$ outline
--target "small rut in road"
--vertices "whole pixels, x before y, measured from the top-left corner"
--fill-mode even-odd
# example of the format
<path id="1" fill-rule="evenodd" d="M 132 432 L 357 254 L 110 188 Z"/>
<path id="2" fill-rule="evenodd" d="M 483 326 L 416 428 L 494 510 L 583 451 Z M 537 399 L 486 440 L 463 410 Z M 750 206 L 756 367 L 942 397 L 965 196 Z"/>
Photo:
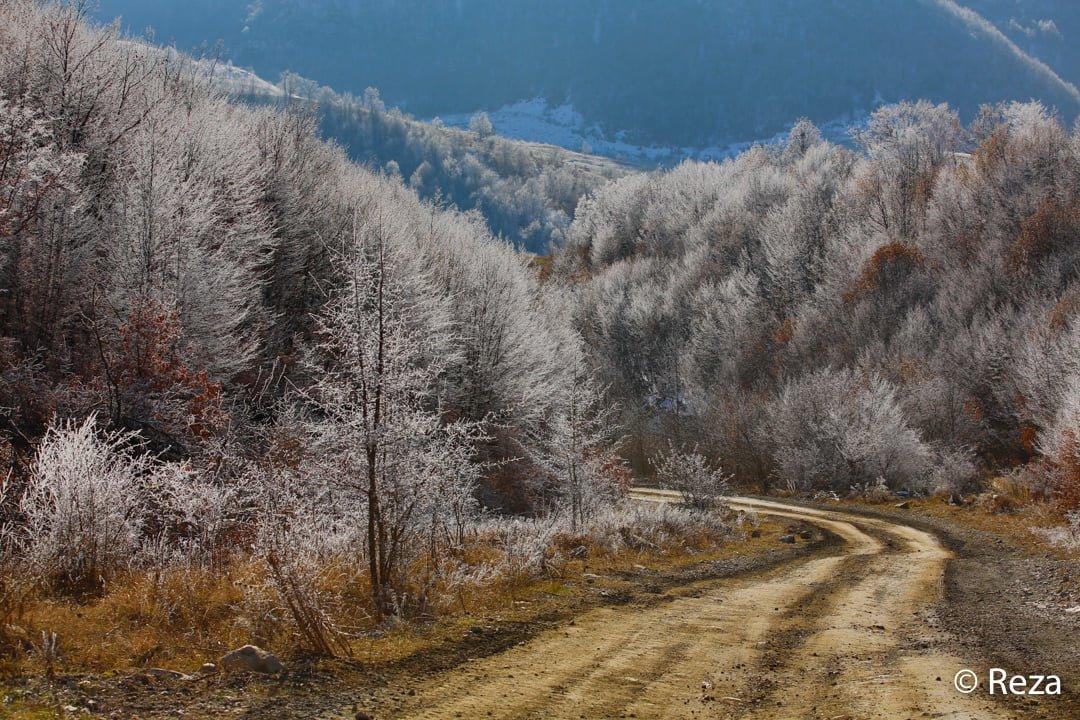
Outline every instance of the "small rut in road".
<path id="1" fill-rule="evenodd" d="M 934 535 L 902 524 L 834 511 L 813 510 L 769 500 L 731 498 L 733 508 L 811 523 L 838 535 L 844 542 L 839 555 L 813 557 L 752 576 L 707 581 L 673 591 L 671 601 L 645 607 L 604 607 L 586 613 L 571 624 L 545 632 L 506 652 L 480 659 L 426 681 L 393 717 L 417 719 L 454 718 L 663 718 L 846 719 L 935 717 L 980 720 L 1023 716 L 981 694 L 963 695 L 952 687 L 953 674 L 968 665 L 949 651 L 949 637 L 934 628 L 926 612 L 940 597 L 945 566 L 950 554 Z M 677 502 L 675 493 L 642 489 L 633 492 L 640 501 Z"/>

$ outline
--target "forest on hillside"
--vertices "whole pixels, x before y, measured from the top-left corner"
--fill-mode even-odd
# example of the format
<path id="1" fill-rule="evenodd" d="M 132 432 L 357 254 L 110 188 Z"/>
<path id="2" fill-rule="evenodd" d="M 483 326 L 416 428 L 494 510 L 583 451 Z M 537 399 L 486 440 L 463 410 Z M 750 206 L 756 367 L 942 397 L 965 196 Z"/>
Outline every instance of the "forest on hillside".
<path id="1" fill-rule="evenodd" d="M 875 112 L 853 151 L 821 140 L 811 123 L 797 123 L 785 144 L 755 148 L 723 164 L 686 163 L 668 173 L 632 176 L 610 184 L 579 206 L 569 240 L 556 257 L 557 274 L 576 292 L 575 319 L 589 360 L 635 437 L 634 464 L 646 468 L 659 442 L 697 443 L 737 478 L 760 485 L 846 492 L 852 487 L 961 494 L 992 473 L 1009 473 L 1038 497 L 1059 493 L 1069 507 L 1076 506 L 1080 355 L 1080 130 L 1068 129 L 1039 103 L 987 106 L 968 128 L 948 106 L 919 102 L 885 107 Z"/>
<path id="2" fill-rule="evenodd" d="M 492 232 L 529 251 L 545 254 L 562 243 L 580 199 L 609 181 L 627 174 L 629 170 L 611 161 L 550 146 L 515 141 L 497 136 L 485 113 L 475 114 L 467 131 L 448 128 L 438 121 L 423 123 L 394 108 L 387 108 L 376 89 L 369 87 L 361 97 L 338 93 L 287 72 L 281 82 L 283 96 L 269 99 L 278 104 L 311 103 L 322 134 L 342 145 L 351 159 L 403 181 L 423 199 L 480 212 Z M 251 98 L 257 102 L 268 100 L 256 94 Z"/>
<path id="3" fill-rule="evenodd" d="M 997 475 L 1064 518 L 1080 504 L 1080 134 L 1038 103 L 988 105 L 967 127 L 950 107 L 922 102 L 881 107 L 851 150 L 822 140 L 811 122 L 799 122 L 784 143 L 754 148 L 725 163 L 685 163 L 667 172 L 629 174 L 591 188 L 571 212 L 573 189 L 545 196 L 566 202 L 559 246 L 544 269 L 493 233 L 480 216 L 422 198 L 423 180 L 358 165 L 318 135 L 319 117 L 301 102 L 284 108 L 246 105 L 226 96 L 184 55 L 157 52 L 90 23 L 72 6 L 12 0 L 0 9 L 0 649 L 26 648 L 27 608 L 41 598 L 92 598 L 151 603 L 133 616 L 162 632 L 187 633 L 195 616 L 199 643 L 254 636 L 334 655 L 384 618 L 428 617 L 528 578 L 556 577 L 576 553 L 698 551 L 740 536 L 753 520 L 715 507 L 730 486 L 841 494 L 975 494 Z M 683 491 L 687 506 L 631 504 L 626 488 L 643 477 Z M 347 118 L 374 134 L 386 118 L 370 98 Z M 521 172 L 521 191 L 567 176 L 544 164 Z M 422 132 L 392 113 L 393 133 Z M 486 142 L 478 125 L 467 142 Z"/>
<path id="4" fill-rule="evenodd" d="M 265 642 L 335 655 L 360 624 L 428 614 L 481 592 L 550 572 L 567 549 L 589 541 L 599 553 L 617 553 L 629 543 L 656 550 L 688 531 L 708 546 L 735 533 L 734 520 L 690 508 L 633 506 L 621 500 L 630 478 L 617 453 L 619 436 L 569 319 L 569 298 L 544 288 L 530 259 L 491 233 L 480 217 L 423 201 L 396 176 L 353 164 L 340 147 L 320 140 L 311 110 L 250 107 L 231 101 L 190 59 L 125 41 L 114 30 L 88 25 L 77 6 L 18 0 L 0 6 L 0 573 L 0 648 L 17 656 L 36 647 L 33 609 L 42 598 L 74 598 L 67 624 L 83 622 L 78 598 L 101 598 L 100 613 L 147 586 L 141 625 L 220 646 L 255 634 Z M 206 619 L 194 629 L 176 620 L 188 612 Z M 699 464 L 700 477 L 719 476 Z"/>

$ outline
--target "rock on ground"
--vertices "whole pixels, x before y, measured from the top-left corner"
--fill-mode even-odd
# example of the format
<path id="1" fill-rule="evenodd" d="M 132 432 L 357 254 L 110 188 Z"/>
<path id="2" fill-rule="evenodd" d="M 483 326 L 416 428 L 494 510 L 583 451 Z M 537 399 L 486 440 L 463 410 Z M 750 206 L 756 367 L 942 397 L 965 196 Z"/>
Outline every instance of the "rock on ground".
<path id="1" fill-rule="evenodd" d="M 284 672 L 284 666 L 275 655 L 254 645 L 245 645 L 226 654 L 219 659 L 217 666 L 224 674 L 240 671 L 247 671 L 265 674 L 280 674 Z"/>

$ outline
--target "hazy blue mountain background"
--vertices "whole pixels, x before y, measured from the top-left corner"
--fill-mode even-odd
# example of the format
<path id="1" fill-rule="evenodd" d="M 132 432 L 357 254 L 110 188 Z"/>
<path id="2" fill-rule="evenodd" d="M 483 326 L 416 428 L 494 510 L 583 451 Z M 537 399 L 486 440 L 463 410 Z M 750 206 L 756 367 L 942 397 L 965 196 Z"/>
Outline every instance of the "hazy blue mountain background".
<path id="1" fill-rule="evenodd" d="M 1080 3 L 1073 0 L 967 0 L 964 4 L 991 21 L 1021 49 L 1047 63 L 1064 79 L 1074 84 L 1080 84 Z"/>
<path id="2" fill-rule="evenodd" d="M 540 96 L 550 111 L 563 106 L 564 121 L 592 129 L 594 138 L 683 147 L 721 146 L 770 137 L 804 115 L 821 124 L 856 120 L 880 103 L 916 97 L 948 102 L 969 119 L 983 102 L 1038 98 L 1071 120 L 1080 108 L 1074 83 L 1080 81 L 1080 3 L 1072 0 L 832 0 L 190 0 L 100 0 L 100 19 L 119 17 L 132 33 L 154 27 L 158 43 L 174 41 L 181 50 L 221 49 L 224 57 L 271 80 L 287 69 L 343 92 L 359 93 L 369 86 L 378 86 L 385 101 L 418 117 L 448 116 L 498 108 Z M 596 151 L 615 155 L 619 149 L 598 144 Z M 509 135 L 530 136 L 527 128 L 510 128 Z"/>

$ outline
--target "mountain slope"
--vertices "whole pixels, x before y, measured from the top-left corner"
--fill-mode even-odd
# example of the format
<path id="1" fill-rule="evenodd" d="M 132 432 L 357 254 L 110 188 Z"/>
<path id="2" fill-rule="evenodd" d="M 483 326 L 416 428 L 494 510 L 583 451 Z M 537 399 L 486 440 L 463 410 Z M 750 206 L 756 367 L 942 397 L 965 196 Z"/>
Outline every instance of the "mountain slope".
<path id="1" fill-rule="evenodd" d="M 992 22 L 1020 48 L 1025 52 L 1045 62 L 1065 80 L 1074 84 L 1080 83 L 1080 42 L 1076 42 L 1080 34 L 1080 4 L 1066 0 L 966 0 L 965 4 Z"/>
<path id="2" fill-rule="evenodd" d="M 949 102 L 969 118 L 983 102 L 1038 98 L 1072 119 L 1080 106 L 1076 89 L 1009 40 L 990 22 L 949 0 L 868 0 L 864 2 L 771 0 L 465 0 L 193 0 L 180 8 L 167 0 L 101 0 L 101 17 L 123 16 L 124 26 L 135 31 L 153 25 L 160 41 L 175 40 L 182 50 L 221 42 L 228 57 L 268 78 L 288 69 L 346 92 L 377 85 L 387 101 L 422 117 L 492 108 L 541 95 L 557 106 L 568 101 L 591 123 L 599 123 L 610 137 L 623 130 L 630 141 L 678 145 L 724 144 L 771 135 L 802 115 L 819 122 L 863 115 L 882 101 L 918 98 Z"/>

